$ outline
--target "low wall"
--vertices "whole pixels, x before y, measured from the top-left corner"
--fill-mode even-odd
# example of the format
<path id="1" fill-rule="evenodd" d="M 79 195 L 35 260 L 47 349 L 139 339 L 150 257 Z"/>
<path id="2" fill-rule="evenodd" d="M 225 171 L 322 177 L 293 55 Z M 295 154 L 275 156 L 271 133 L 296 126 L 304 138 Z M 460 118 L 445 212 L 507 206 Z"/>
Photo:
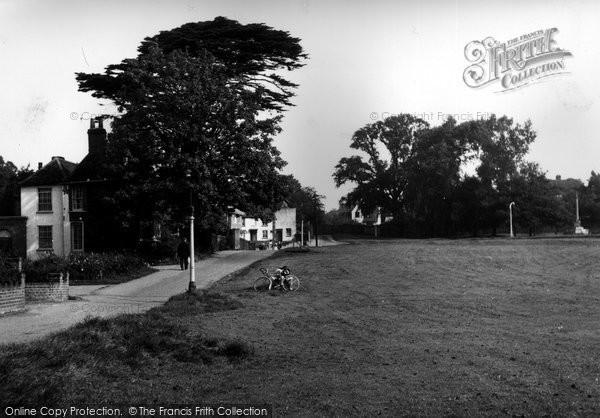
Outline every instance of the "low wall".
<path id="1" fill-rule="evenodd" d="M 25 279 L 23 274 L 20 274 L 20 279 L 16 278 L 12 281 L 0 282 L 0 314 L 16 311 L 25 310 Z"/>
<path id="2" fill-rule="evenodd" d="M 68 300 L 69 292 L 69 275 L 67 272 L 65 276 L 61 273 L 57 273 L 55 276 L 55 280 L 48 282 L 27 282 L 25 285 L 25 301 L 48 302 L 64 302 Z"/>

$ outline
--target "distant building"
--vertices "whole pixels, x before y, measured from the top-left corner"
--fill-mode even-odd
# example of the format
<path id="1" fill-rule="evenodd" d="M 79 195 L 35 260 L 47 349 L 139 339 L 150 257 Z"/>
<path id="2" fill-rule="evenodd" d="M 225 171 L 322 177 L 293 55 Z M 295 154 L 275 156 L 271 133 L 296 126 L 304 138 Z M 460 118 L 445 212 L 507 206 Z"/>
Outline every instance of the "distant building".
<path id="1" fill-rule="evenodd" d="M 347 219 L 364 225 L 380 225 L 383 223 L 391 221 L 393 218 L 393 216 L 384 211 L 381 207 L 377 207 L 374 211 L 366 213 L 360 210 L 359 206 L 356 205 L 350 209 L 348 208 L 342 208 L 340 209 L 342 213 L 346 214 Z"/>
<path id="2" fill-rule="evenodd" d="M 234 249 L 245 249 L 266 248 L 271 246 L 273 242 L 285 244 L 293 241 L 296 234 L 296 208 L 290 208 L 286 205 L 276 212 L 274 221 L 265 223 L 260 219 L 236 209 L 231 209 L 228 219 L 228 223 L 230 238 L 230 246 Z"/>

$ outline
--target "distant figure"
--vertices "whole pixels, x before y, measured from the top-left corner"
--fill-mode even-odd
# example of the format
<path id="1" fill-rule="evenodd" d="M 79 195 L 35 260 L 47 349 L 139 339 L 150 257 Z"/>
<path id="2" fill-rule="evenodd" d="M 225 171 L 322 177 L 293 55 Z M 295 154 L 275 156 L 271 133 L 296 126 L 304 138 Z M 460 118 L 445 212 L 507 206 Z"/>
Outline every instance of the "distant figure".
<path id="1" fill-rule="evenodd" d="M 179 244 L 177 248 L 177 256 L 179 259 L 181 270 L 187 270 L 188 268 L 189 259 L 190 255 L 190 250 L 189 245 L 186 238 L 183 238 L 181 242 Z"/>

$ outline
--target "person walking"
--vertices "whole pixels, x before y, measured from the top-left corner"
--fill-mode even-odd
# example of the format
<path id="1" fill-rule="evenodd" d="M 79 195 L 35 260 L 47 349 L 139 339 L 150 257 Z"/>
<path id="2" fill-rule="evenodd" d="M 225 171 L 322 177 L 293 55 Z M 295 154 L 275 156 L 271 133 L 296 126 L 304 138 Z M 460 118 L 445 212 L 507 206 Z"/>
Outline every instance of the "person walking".
<path id="1" fill-rule="evenodd" d="M 179 259 L 181 270 L 187 270 L 189 261 L 190 253 L 189 243 L 188 243 L 186 238 L 183 238 L 179 244 L 177 248 L 177 256 Z"/>

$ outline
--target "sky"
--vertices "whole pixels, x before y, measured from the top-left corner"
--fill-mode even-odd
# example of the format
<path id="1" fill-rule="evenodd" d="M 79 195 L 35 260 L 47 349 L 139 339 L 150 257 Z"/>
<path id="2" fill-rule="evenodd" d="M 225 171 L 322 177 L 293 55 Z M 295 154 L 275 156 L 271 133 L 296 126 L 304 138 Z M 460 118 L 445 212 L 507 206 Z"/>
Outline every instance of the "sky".
<path id="1" fill-rule="evenodd" d="M 244 23 L 264 23 L 301 39 L 301 45 L 310 56 L 303 68 L 287 74 L 287 78 L 299 84 L 292 106 L 286 112 L 275 144 L 288 164 L 284 171 L 325 196 L 326 209 L 336 208 L 340 198 L 350 190 L 350 186 L 336 188 L 331 175 L 340 158 L 356 153 L 348 147 L 354 131 L 394 113 L 418 114 L 435 127 L 450 113 L 460 121 L 479 118 L 488 114 L 507 115 L 520 124 L 530 119 L 537 136 L 527 159 L 538 162 L 548 177 L 578 178 L 586 182 L 592 170 L 600 171 L 600 122 L 598 68 L 600 57 L 596 27 L 600 17 L 600 2 L 592 0 L 566 1 L 449 1 L 263 0 L 221 1 L 103 0 L 87 1 L 53 0 L 0 0 L 0 155 L 18 166 L 48 162 L 57 154 L 77 163 L 87 154 L 87 133 L 92 114 L 114 113 L 109 104 L 78 91 L 75 72 L 102 72 L 106 66 L 136 56 L 136 48 L 144 38 L 189 22 L 206 21 L 221 15 Z M 490 37 L 501 43 L 555 27 L 554 45 L 573 54 L 563 60 L 564 68 L 562 72 L 505 92 L 499 81 L 477 88 L 468 87 L 462 76 L 470 63 L 464 55 L 467 44 Z"/>

